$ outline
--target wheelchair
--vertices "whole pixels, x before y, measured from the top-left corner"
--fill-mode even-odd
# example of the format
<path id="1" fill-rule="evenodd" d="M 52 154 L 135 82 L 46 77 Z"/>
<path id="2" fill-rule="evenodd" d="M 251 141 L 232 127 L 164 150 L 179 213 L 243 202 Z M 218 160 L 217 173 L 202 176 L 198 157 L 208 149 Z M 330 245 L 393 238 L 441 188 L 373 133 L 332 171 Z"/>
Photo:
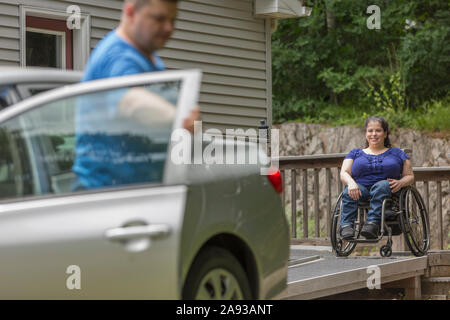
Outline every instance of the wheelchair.
<path id="1" fill-rule="evenodd" d="M 357 217 L 354 223 L 355 236 L 354 239 L 344 240 L 340 237 L 339 225 L 342 209 L 342 197 L 343 193 L 340 194 L 331 214 L 331 242 L 333 250 L 338 257 L 342 257 L 349 256 L 353 251 L 358 243 L 377 243 L 385 236 L 387 236 L 387 243 L 380 248 L 380 255 L 383 257 L 389 257 L 392 253 L 392 236 L 403 234 L 408 247 L 415 256 L 422 256 L 426 254 L 430 245 L 430 234 L 428 214 L 422 198 L 417 189 L 413 186 L 409 186 L 402 189 L 391 197 L 385 198 L 382 205 L 380 233 L 377 239 L 368 239 L 360 238 L 361 230 L 368 213 L 370 202 L 359 202 Z"/>

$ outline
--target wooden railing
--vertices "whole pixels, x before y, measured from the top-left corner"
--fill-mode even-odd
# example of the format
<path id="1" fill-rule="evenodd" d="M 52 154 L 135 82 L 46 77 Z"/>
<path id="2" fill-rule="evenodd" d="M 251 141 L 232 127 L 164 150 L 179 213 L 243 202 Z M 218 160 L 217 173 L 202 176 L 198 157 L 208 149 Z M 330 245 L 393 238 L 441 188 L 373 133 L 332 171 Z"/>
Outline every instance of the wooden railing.
<path id="1" fill-rule="evenodd" d="M 290 193 L 291 204 L 290 213 L 291 235 L 292 239 L 306 239 L 311 238 L 309 232 L 309 217 L 314 218 L 314 228 L 313 237 L 320 243 L 325 243 L 330 236 L 331 210 L 343 188 L 339 175 L 342 163 L 346 155 L 345 153 L 335 154 L 279 157 L 279 164 L 284 186 L 283 190 L 283 204 L 286 204 L 286 194 Z M 431 226 L 435 225 L 435 229 L 431 230 L 432 237 L 437 236 L 435 249 L 441 250 L 446 249 L 448 240 L 446 236 L 448 232 L 443 219 L 443 210 L 442 203 L 444 199 L 444 193 L 442 189 L 442 183 L 450 180 L 450 167 L 414 167 L 415 184 L 424 199 L 429 215 Z M 430 182 L 436 184 L 436 210 L 430 211 Z M 312 178 L 313 190 L 312 195 L 314 204 L 311 209 L 308 205 L 308 189 L 310 176 Z M 319 174 L 325 169 L 325 193 L 320 194 L 319 181 Z M 297 233 L 297 220 L 299 212 L 302 217 L 302 237 Z M 325 214 L 320 215 L 320 202 L 325 202 Z M 301 193 L 301 208 L 297 209 L 297 193 Z M 300 173 L 302 181 L 300 190 L 297 190 L 297 183 Z M 286 180 L 289 176 L 290 186 L 286 185 Z M 326 232 L 321 232 L 321 226 L 326 228 Z M 444 192 L 448 196 L 450 187 Z M 421 182 L 422 186 L 418 186 L 417 182 Z"/>

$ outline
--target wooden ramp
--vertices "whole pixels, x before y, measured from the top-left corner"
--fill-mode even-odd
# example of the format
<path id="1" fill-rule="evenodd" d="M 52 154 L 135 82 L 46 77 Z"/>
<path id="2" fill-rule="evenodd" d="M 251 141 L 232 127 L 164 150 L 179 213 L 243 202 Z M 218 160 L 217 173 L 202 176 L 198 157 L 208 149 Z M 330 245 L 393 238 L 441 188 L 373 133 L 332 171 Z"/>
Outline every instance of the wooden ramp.
<path id="1" fill-rule="evenodd" d="M 403 288 L 407 299 L 421 299 L 421 280 L 429 268 L 429 263 L 435 260 L 428 257 L 446 254 L 450 255 L 450 252 L 444 253 L 440 252 L 422 257 L 411 256 L 408 252 L 394 254 L 390 258 L 372 257 L 353 257 L 339 258 L 334 256 L 331 251 L 331 247 L 291 246 L 290 264 L 288 270 L 288 288 L 280 298 L 297 300 L 322 298 L 375 286 L 377 282 L 376 278 L 378 273 L 379 284 L 382 288 L 393 287 Z"/>

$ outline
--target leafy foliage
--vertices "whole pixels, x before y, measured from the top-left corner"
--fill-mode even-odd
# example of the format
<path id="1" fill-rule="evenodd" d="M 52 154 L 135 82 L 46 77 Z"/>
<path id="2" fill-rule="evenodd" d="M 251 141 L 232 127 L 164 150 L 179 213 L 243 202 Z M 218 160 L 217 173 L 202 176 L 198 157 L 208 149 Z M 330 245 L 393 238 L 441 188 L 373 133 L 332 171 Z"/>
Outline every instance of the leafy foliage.
<path id="1" fill-rule="evenodd" d="M 440 99 L 446 104 L 449 88 L 448 73 L 450 69 L 450 17 L 449 2 L 437 0 L 418 1 L 396 0 L 363 0 L 355 1 L 333 0 L 305 1 L 305 5 L 313 8 L 311 16 L 305 18 L 280 20 L 277 31 L 272 36 L 273 60 L 273 117 L 276 122 L 295 120 L 319 122 L 331 120 L 335 122 L 351 123 L 364 116 L 375 113 L 384 115 L 396 126 L 419 126 L 416 122 L 404 115 L 415 115 L 419 112 L 430 112 Z M 370 30 L 365 23 L 370 15 L 366 13 L 367 8 L 375 3 L 381 10 L 381 30 Z"/>

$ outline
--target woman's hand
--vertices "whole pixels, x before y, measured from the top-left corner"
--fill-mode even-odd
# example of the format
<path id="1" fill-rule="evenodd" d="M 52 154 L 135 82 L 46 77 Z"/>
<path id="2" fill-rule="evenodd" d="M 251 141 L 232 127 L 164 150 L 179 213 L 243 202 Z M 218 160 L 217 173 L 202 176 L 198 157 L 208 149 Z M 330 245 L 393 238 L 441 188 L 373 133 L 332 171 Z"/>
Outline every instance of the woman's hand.
<path id="1" fill-rule="evenodd" d="M 387 180 L 389 181 L 390 188 L 392 193 L 395 193 L 399 191 L 404 185 L 402 181 L 401 180 L 397 180 L 388 178 Z"/>
<path id="2" fill-rule="evenodd" d="M 348 193 L 350 197 L 354 200 L 358 200 L 362 195 L 361 190 L 360 192 L 359 186 L 355 183 L 353 182 L 348 185 Z"/>

